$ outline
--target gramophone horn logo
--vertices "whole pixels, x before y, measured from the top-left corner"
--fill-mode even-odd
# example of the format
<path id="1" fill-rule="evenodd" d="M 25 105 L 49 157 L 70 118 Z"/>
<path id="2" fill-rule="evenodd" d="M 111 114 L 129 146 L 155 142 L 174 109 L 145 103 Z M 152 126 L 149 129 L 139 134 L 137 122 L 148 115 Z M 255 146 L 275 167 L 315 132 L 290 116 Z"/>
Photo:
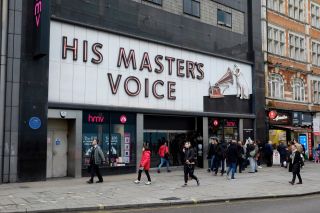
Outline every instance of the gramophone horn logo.
<path id="1" fill-rule="evenodd" d="M 236 90 L 236 96 L 241 99 L 249 99 L 249 87 L 244 75 L 241 72 L 239 66 L 235 64 L 232 71 L 230 67 L 228 67 L 227 71 L 214 85 L 214 86 L 209 85 L 209 94 L 210 98 L 223 98 L 225 93 L 229 88 L 235 84 Z"/>

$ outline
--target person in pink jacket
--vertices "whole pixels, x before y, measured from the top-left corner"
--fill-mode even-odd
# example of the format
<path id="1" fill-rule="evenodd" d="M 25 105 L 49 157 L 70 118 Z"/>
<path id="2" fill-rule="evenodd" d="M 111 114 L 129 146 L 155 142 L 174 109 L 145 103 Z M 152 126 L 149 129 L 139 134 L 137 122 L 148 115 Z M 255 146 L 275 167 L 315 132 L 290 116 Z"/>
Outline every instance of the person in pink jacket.
<path id="1" fill-rule="evenodd" d="M 134 183 L 138 184 L 140 183 L 142 171 L 144 170 L 146 175 L 148 179 L 148 181 L 144 184 L 149 185 L 151 184 L 151 180 L 149 172 L 150 168 L 151 150 L 150 152 L 149 144 L 147 143 L 145 143 L 142 149 L 142 155 L 139 167 L 138 176 L 137 180 L 134 181 Z"/>

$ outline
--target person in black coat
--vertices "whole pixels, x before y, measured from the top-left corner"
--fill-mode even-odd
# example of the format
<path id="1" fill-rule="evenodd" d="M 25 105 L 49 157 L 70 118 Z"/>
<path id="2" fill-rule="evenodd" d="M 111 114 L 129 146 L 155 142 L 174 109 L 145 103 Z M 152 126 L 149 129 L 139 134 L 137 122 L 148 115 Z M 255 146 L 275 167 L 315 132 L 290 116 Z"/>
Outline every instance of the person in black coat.
<path id="1" fill-rule="evenodd" d="M 238 158 L 237 163 L 239 167 L 239 173 L 242 173 L 243 169 L 244 159 L 245 161 L 245 155 L 243 145 L 241 141 L 239 141 L 237 145 L 238 153 Z"/>
<path id="2" fill-rule="evenodd" d="M 217 175 L 218 171 L 218 169 L 220 166 L 221 164 L 221 175 L 222 177 L 225 172 L 225 161 L 226 157 L 227 143 L 222 141 L 223 142 L 221 142 L 217 144 L 216 155 L 215 162 L 216 164 L 215 169 L 215 173 L 213 174 Z"/>
<path id="3" fill-rule="evenodd" d="M 296 184 L 302 184 L 302 179 L 300 174 L 300 170 L 302 162 L 301 154 L 297 149 L 296 145 L 291 145 L 292 153 L 290 157 L 291 164 L 289 168 L 289 171 L 291 168 L 293 175 L 292 181 L 289 181 L 290 184 L 294 185 L 295 183 L 296 176 L 298 176 L 299 182 Z"/>
<path id="4" fill-rule="evenodd" d="M 188 181 L 188 177 L 192 178 L 192 179 L 196 180 L 198 187 L 200 184 L 199 180 L 194 174 L 195 161 L 196 155 L 195 150 L 191 147 L 191 143 L 188 141 L 186 141 L 183 149 L 184 155 L 184 178 L 185 184 L 183 185 L 184 187 L 187 186 Z"/>
<path id="5" fill-rule="evenodd" d="M 229 180 L 229 175 L 230 171 L 232 172 L 231 179 L 235 179 L 234 177 L 235 171 L 236 173 L 236 168 L 238 157 L 239 156 L 238 149 L 237 145 L 236 140 L 232 140 L 231 144 L 230 145 L 227 150 L 226 155 L 227 165 L 228 163 L 229 167 L 227 173 L 227 177 Z"/>

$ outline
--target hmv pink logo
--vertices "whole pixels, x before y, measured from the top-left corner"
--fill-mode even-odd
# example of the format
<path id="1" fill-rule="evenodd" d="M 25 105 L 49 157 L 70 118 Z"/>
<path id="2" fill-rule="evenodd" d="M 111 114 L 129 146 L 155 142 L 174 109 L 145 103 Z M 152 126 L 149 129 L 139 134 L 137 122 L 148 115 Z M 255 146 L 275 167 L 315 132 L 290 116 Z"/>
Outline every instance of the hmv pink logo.
<path id="1" fill-rule="evenodd" d="M 100 115 L 102 116 L 98 116 L 89 114 L 88 117 L 88 122 L 91 123 L 103 123 L 105 120 L 104 116 Z"/>
<path id="2" fill-rule="evenodd" d="M 34 3 L 34 15 L 36 23 L 36 27 L 38 28 L 40 24 L 41 13 L 42 9 L 42 0 L 35 0 Z"/>

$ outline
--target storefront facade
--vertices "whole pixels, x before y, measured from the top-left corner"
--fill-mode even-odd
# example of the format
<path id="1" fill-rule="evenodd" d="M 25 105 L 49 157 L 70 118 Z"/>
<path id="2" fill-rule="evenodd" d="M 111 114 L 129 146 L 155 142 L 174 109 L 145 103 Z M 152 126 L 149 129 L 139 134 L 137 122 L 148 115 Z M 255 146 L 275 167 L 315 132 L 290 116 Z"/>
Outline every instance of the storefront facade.
<path id="1" fill-rule="evenodd" d="M 257 122 L 258 117 L 263 117 L 264 99 L 263 71 L 261 55 L 260 14 L 260 3 L 250 1 L 241 3 L 233 2 L 208 1 L 200 4 L 217 4 L 231 11 L 242 27 L 226 29 L 214 23 L 210 24 L 204 12 L 198 21 L 187 15 L 169 11 L 165 8 L 129 0 L 83 1 L 74 0 L 66 1 L 38 1 L 32 2 L 23 1 L 21 48 L 21 83 L 19 93 L 19 136 L 16 142 L 17 146 L 9 153 L 16 153 L 16 163 L 1 156 L 5 161 L 1 170 L 2 182 L 45 180 L 49 178 L 70 176 L 79 177 L 87 175 L 88 157 L 88 149 L 93 138 L 99 140 L 106 159 L 106 164 L 102 166 L 102 171 L 105 175 L 135 172 L 138 167 L 143 143 L 150 143 L 152 151 L 152 168 L 156 167 L 159 161 L 157 154 L 160 144 L 167 140 L 171 154 L 171 162 L 173 166 L 181 166 L 183 162 L 181 151 L 184 141 L 189 140 L 197 150 L 198 167 L 204 167 L 210 137 L 217 136 L 223 141 L 242 140 L 249 137 L 253 139 L 259 137 L 264 138 L 264 123 Z M 218 120 L 218 126 L 214 124 L 213 120 Z"/>

